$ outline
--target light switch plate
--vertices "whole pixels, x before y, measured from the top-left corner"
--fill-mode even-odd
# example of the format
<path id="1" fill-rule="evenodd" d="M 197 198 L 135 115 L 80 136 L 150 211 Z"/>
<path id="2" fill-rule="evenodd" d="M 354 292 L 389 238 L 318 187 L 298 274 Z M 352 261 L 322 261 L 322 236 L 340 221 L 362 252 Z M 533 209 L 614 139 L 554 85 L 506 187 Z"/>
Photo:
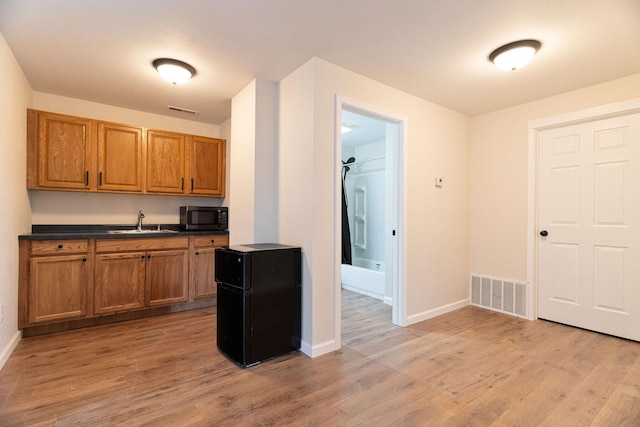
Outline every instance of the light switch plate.
<path id="1" fill-rule="evenodd" d="M 438 187 L 442 187 L 443 185 L 443 178 L 439 177 L 436 177 L 435 180 L 435 186 Z"/>

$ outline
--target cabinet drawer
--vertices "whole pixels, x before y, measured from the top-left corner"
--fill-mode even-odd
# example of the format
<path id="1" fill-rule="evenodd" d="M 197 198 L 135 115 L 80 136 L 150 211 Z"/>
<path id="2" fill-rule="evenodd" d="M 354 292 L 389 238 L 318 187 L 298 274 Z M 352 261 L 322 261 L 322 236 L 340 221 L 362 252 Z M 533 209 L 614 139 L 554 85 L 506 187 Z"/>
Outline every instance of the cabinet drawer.
<path id="1" fill-rule="evenodd" d="M 124 239 L 98 239 L 96 242 L 96 252 L 100 253 L 111 252 L 134 251 L 159 250 L 166 249 L 184 249 L 188 248 L 188 237 L 169 237 L 165 238 L 146 238 Z"/>
<path id="2" fill-rule="evenodd" d="M 35 240 L 31 242 L 31 255 L 50 255 L 65 254 L 86 253 L 88 249 L 88 241 L 85 239 L 81 240 Z"/>
<path id="3" fill-rule="evenodd" d="M 213 247 L 228 246 L 229 242 L 229 235 L 209 235 L 205 236 L 194 236 L 194 243 L 195 247 Z"/>

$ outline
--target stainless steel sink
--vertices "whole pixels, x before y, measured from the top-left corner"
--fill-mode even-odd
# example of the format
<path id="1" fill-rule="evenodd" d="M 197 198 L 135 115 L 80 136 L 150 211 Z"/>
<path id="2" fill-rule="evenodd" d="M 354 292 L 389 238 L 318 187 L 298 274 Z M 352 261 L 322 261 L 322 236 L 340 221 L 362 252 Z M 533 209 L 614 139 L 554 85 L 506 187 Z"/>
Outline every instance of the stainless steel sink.
<path id="1" fill-rule="evenodd" d="M 155 229 L 145 229 L 141 230 L 133 229 L 124 229 L 122 230 L 108 230 L 109 235 L 110 234 L 140 234 L 163 233 L 176 233 L 179 231 L 173 230 L 163 229 L 159 230 Z"/>

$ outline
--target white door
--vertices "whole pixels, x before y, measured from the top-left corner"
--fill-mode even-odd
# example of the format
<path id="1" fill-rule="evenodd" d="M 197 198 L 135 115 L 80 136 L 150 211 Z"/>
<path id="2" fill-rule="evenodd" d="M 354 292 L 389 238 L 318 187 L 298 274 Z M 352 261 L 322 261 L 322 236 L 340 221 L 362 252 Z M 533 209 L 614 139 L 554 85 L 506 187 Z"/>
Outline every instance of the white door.
<path id="1" fill-rule="evenodd" d="M 640 113 L 545 130 L 539 133 L 538 233 L 538 276 L 539 286 L 538 317 L 596 331 L 640 341 Z"/>

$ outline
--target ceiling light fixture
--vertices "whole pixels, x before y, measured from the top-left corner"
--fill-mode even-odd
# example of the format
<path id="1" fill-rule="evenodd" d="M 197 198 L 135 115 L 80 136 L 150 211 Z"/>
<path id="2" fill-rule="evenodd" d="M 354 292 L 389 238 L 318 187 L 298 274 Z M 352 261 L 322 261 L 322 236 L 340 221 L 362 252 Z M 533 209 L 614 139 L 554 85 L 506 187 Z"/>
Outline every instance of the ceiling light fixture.
<path id="1" fill-rule="evenodd" d="M 341 122 L 341 133 L 346 133 L 350 132 L 359 126 L 352 124 L 343 122 L 342 124 Z"/>
<path id="2" fill-rule="evenodd" d="M 536 40 L 521 40 L 507 44 L 496 49 L 489 55 L 489 60 L 502 69 L 508 71 L 512 71 L 520 68 L 527 64 L 534 56 L 541 46 L 540 42 Z"/>
<path id="3" fill-rule="evenodd" d="M 164 79 L 173 84 L 182 84 L 196 74 L 195 68 L 184 62 L 178 60 L 166 58 L 160 58 L 153 61 L 153 66 Z"/>

